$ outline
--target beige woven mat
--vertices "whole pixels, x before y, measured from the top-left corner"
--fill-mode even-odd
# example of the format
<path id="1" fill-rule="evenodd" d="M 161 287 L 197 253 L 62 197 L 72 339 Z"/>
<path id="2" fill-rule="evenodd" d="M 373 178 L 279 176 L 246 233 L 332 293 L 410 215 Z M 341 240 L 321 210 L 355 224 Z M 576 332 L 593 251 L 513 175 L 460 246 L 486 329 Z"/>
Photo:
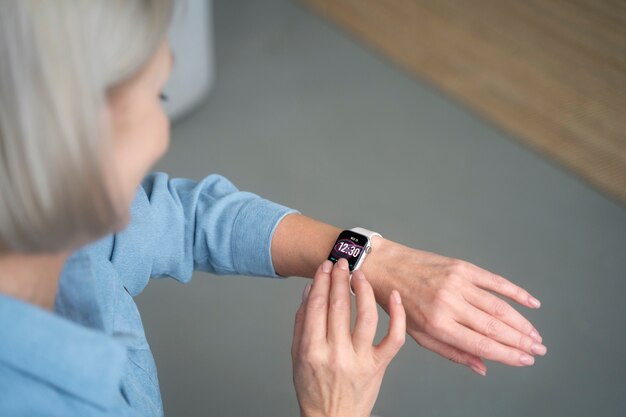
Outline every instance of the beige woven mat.
<path id="1" fill-rule="evenodd" d="M 551 157 L 626 205 L 626 0 L 308 0 L 301 1 L 350 31 L 412 73 L 438 86 L 535 149 Z"/>

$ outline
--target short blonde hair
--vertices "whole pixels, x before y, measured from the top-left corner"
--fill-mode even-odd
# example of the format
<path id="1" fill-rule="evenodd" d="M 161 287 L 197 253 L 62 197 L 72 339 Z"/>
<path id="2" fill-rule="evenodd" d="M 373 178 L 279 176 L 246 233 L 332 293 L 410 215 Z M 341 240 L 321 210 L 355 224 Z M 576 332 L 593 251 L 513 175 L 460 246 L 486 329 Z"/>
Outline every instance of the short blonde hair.
<path id="1" fill-rule="evenodd" d="M 107 91 L 133 77 L 148 61 L 165 37 L 173 10 L 173 0 L 2 0 L 0 4 L 0 252 L 52 252 L 88 242 L 111 231 L 120 220 L 117 195 L 107 178 L 104 168 L 110 151 L 109 128 L 105 115 Z"/>

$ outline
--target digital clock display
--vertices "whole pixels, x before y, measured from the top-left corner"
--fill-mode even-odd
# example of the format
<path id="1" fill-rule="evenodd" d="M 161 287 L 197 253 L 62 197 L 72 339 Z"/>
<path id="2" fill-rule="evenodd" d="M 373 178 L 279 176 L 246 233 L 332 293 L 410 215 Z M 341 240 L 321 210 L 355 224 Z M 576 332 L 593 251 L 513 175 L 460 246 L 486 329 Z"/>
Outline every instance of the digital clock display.
<path id="1" fill-rule="evenodd" d="M 349 230 L 344 230 L 339 236 L 332 249 L 328 259 L 335 263 L 341 258 L 347 259 L 349 266 L 349 270 L 353 271 L 355 266 L 363 253 L 368 240 L 367 237 Z"/>

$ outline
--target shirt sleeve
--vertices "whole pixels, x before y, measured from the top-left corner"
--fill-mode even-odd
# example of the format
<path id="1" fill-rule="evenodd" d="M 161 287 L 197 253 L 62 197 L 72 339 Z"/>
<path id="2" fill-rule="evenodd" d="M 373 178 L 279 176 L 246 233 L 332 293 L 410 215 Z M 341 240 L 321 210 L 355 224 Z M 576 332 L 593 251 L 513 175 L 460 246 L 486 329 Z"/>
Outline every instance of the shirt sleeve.
<path id="1" fill-rule="evenodd" d="M 271 258 L 271 240 L 277 226 L 285 216 L 299 211 L 265 199 L 253 193 L 239 190 L 227 178 L 214 173 L 199 181 L 182 178 L 171 178 L 164 172 L 153 172 L 145 178 L 132 204 L 130 222 L 125 230 L 115 235 L 111 260 L 127 280 L 126 286 L 132 296 L 138 294 L 146 285 L 147 277 L 159 277 L 168 276 L 183 282 L 190 281 L 194 269 L 221 275 L 245 275 L 277 277 Z"/>

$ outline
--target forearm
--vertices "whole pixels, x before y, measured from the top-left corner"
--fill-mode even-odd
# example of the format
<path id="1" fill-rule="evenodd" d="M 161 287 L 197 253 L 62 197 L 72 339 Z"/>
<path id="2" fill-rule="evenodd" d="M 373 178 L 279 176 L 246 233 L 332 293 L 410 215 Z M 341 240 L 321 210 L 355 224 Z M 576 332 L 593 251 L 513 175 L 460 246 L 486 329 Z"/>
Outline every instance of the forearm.
<path id="1" fill-rule="evenodd" d="M 296 276 L 312 278 L 317 268 L 328 256 L 337 237 L 342 229 L 316 220 L 298 213 L 285 216 L 278 225 L 272 239 L 271 248 L 272 261 L 277 274 L 284 276 Z"/>

